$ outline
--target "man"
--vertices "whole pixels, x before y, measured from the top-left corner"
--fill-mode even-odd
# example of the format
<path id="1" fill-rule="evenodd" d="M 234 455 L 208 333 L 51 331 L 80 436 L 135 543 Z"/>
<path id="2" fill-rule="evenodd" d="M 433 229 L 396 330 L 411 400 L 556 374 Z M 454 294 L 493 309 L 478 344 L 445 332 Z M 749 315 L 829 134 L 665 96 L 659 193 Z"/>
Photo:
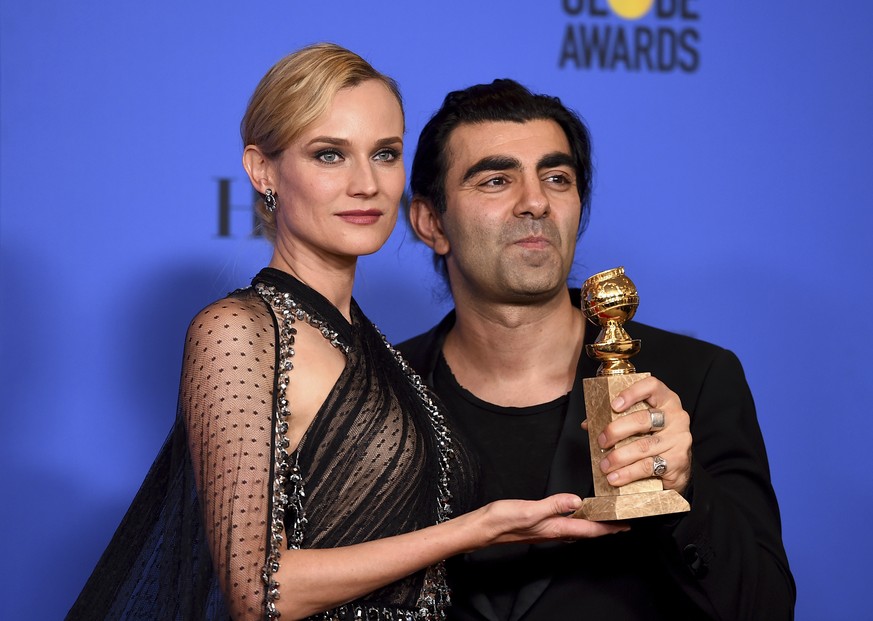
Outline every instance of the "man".
<path id="1" fill-rule="evenodd" d="M 434 250 L 436 262 L 447 276 L 456 309 L 432 330 L 399 346 L 402 352 L 444 402 L 451 420 L 481 458 L 484 502 L 499 498 L 539 498 L 558 491 L 593 496 L 581 379 L 596 373 L 596 365 L 583 351 L 599 332 L 579 312 L 579 290 L 566 288 L 577 237 L 587 217 L 591 186 L 590 139 L 583 123 L 556 98 L 533 94 L 509 79 L 450 93 L 421 134 L 412 169 L 410 221 L 419 238 Z M 752 398 L 736 356 L 714 345 L 631 322 L 627 331 L 645 344 L 633 363 L 653 376 L 626 389 L 611 406 L 621 412 L 644 400 L 648 408 L 612 422 L 600 439 L 604 458 L 599 465 L 614 486 L 653 476 L 657 464 L 665 488 L 681 493 L 692 503 L 690 513 L 633 520 L 631 531 L 598 539 L 555 545 L 496 547 L 451 560 L 448 571 L 454 594 L 453 619 L 516 621 L 572 619 L 792 619 L 796 591 L 781 539 L 780 517 Z M 617 441 L 651 430 L 652 435 L 611 451 Z"/>

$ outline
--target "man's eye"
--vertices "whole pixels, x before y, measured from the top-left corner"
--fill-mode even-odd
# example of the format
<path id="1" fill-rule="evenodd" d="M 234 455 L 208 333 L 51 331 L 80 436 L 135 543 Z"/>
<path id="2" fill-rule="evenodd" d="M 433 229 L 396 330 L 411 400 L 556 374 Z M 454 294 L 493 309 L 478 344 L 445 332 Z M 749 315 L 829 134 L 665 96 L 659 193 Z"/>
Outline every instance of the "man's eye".
<path id="1" fill-rule="evenodd" d="M 559 173 L 555 173 L 557 174 L 550 175 L 546 177 L 546 181 L 557 184 L 569 184 L 573 182 L 567 175 Z"/>
<path id="2" fill-rule="evenodd" d="M 495 178 L 487 179 L 480 185 L 492 187 L 496 187 L 501 186 L 506 184 L 506 179 L 502 177 L 497 177 Z"/>

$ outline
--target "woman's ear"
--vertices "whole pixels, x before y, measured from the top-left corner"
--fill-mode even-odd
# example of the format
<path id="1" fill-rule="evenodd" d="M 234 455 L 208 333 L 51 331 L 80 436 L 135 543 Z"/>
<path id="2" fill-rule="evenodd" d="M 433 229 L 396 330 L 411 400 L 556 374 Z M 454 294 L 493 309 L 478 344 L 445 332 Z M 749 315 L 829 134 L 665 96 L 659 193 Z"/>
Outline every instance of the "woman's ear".
<path id="1" fill-rule="evenodd" d="M 417 236 L 437 254 L 441 256 L 448 255 L 450 248 L 449 240 L 444 233 L 442 220 L 430 201 L 420 197 L 414 197 L 410 203 L 409 212 L 410 224 Z"/>
<path id="2" fill-rule="evenodd" d="M 249 145 L 245 147 L 243 154 L 243 165 L 253 186 L 259 193 L 264 194 L 267 188 L 275 188 L 273 176 L 273 168 L 272 161 L 264 155 L 258 147 L 253 145 Z"/>

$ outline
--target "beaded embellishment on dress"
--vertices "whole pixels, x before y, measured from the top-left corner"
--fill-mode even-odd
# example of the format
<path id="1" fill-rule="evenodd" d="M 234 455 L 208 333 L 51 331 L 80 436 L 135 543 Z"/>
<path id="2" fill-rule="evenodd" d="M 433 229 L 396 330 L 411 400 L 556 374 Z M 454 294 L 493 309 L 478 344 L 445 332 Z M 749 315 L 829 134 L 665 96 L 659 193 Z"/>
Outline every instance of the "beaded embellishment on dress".
<path id="1" fill-rule="evenodd" d="M 290 294 L 277 291 L 275 287 L 259 282 L 254 288 L 272 310 L 279 325 L 279 347 L 273 431 L 274 441 L 272 500 L 269 548 L 262 578 L 266 586 L 266 614 L 268 619 L 280 618 L 275 604 L 280 595 L 280 585 L 273 579 L 280 566 L 281 551 L 286 529 L 289 549 L 297 549 L 302 546 L 305 527 L 307 523 L 304 504 L 305 492 L 296 452 L 289 455 L 288 420 L 291 415 L 285 393 L 289 383 L 289 373 L 293 368 L 294 342 L 297 331 L 294 323 L 304 321 L 319 330 L 324 338 L 348 356 L 350 348 L 326 322 L 304 310 Z M 449 603 L 449 592 L 446 583 L 444 562 L 427 567 L 416 610 L 388 607 L 349 604 L 309 617 L 325 621 L 352 619 L 388 621 L 438 621 L 445 618 L 445 609 Z M 426 410 L 434 432 L 438 449 L 439 475 L 437 483 L 437 523 L 448 520 L 452 514 L 450 481 L 453 455 L 452 439 L 444 418 L 421 379 L 381 333 L 376 330 L 388 350 L 415 390 Z"/>

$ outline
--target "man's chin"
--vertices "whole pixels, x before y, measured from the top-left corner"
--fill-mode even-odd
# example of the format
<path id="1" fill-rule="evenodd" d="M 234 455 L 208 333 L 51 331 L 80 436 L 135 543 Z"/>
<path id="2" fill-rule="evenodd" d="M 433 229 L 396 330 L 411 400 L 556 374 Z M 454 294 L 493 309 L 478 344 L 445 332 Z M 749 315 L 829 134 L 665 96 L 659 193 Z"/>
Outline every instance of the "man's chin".
<path id="1" fill-rule="evenodd" d="M 507 291 L 512 298 L 516 299 L 519 303 L 530 304 L 534 304 L 549 301 L 559 295 L 566 295 L 566 278 L 549 278 L 547 279 L 530 279 L 520 282 L 513 282 L 508 284 Z"/>

